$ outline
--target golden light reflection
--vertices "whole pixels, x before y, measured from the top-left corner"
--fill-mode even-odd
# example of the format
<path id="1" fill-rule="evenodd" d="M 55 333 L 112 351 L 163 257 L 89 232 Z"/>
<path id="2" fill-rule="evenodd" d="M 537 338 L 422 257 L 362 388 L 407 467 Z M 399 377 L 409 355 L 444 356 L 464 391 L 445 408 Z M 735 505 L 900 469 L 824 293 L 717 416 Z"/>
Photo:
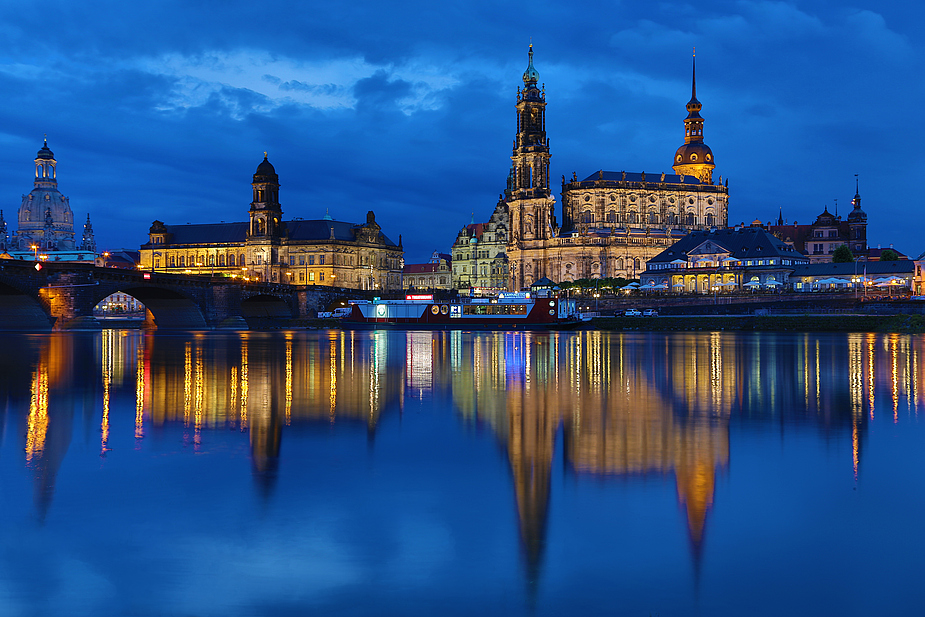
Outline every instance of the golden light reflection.
<path id="1" fill-rule="evenodd" d="M 241 342 L 240 386 L 240 409 L 239 424 L 241 432 L 247 429 L 248 422 L 247 410 L 248 396 L 248 340 L 245 336 Z"/>
<path id="2" fill-rule="evenodd" d="M 203 376 L 204 370 L 202 356 L 202 340 L 197 338 L 195 352 L 194 377 L 194 443 L 196 451 L 200 450 L 202 437 L 204 394 Z"/>
<path id="3" fill-rule="evenodd" d="M 147 363 L 145 360 L 146 344 L 146 337 L 141 337 L 136 352 L 136 383 L 135 396 L 136 400 L 135 429 L 136 449 L 140 447 L 140 443 L 136 443 L 144 438 L 144 418 L 146 383 L 146 375 Z"/>
<path id="4" fill-rule="evenodd" d="M 287 333 L 286 340 L 285 383 L 285 422 L 286 426 L 290 426 L 291 420 L 292 394 L 292 339 L 291 334 Z"/>
<path id="5" fill-rule="evenodd" d="M 32 379 L 29 413 L 27 421 L 27 433 L 25 451 L 27 464 L 32 463 L 34 459 L 41 457 L 44 450 L 49 421 L 48 412 L 48 377 L 47 370 L 40 365 L 34 372 Z"/>
<path id="6" fill-rule="evenodd" d="M 101 367 L 103 390 L 102 412 L 101 425 L 101 436 L 100 455 L 104 457 L 108 449 L 109 432 L 110 398 L 110 394 L 113 377 L 114 350 L 117 346 L 115 339 L 117 335 L 117 331 L 113 330 L 104 330 L 101 338 L 102 348 L 101 352 L 102 360 Z M 122 363 L 119 364 L 121 369 Z"/>
<path id="7" fill-rule="evenodd" d="M 184 347 L 184 398 L 183 413 L 184 427 L 189 425 L 192 403 L 192 368 L 193 364 L 192 359 L 192 346 L 191 342 L 187 341 Z"/>

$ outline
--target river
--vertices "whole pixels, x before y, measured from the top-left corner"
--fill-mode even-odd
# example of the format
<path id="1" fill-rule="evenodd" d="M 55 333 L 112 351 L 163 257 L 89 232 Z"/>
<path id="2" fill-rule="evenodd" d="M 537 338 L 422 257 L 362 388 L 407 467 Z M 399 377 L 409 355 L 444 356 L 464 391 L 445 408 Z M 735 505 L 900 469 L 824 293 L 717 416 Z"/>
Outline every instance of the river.
<path id="1" fill-rule="evenodd" d="M 925 336 L 864 334 L 575 332 L 571 333 L 361 332 L 325 331 L 161 334 L 110 330 L 100 333 L 0 334 L 0 539 L 0 615 L 597 615 L 910 615 L 925 605 L 921 574 L 925 552 L 925 430 Z"/>

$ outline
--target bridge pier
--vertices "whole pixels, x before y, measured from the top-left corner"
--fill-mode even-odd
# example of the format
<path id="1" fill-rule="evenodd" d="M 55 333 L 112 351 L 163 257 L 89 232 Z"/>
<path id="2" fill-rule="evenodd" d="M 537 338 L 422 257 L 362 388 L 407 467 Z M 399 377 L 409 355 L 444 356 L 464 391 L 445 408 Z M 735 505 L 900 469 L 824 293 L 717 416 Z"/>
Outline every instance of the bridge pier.
<path id="1" fill-rule="evenodd" d="M 39 296 L 48 308 L 53 321 L 53 330 L 101 330 L 101 325 L 93 315 L 93 309 L 96 304 L 99 282 L 93 280 L 92 272 L 78 271 L 74 272 L 59 272 L 49 277 L 46 285 L 39 289 Z"/>

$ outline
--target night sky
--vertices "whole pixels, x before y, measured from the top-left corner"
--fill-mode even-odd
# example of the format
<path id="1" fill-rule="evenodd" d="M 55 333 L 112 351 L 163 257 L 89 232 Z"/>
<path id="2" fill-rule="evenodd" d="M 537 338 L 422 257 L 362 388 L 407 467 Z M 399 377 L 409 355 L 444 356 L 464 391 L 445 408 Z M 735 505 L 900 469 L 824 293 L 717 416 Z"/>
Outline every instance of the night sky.
<path id="1" fill-rule="evenodd" d="M 913 258 L 925 250 L 916 188 L 923 161 L 917 117 L 922 111 L 923 6 L 911 2 L 761 1 L 531 3 L 463 2 L 278 2 L 188 1 L 74 3 L 53 0 L 37 5 L 7 2 L 0 6 L 0 89 L 0 181 L 3 214 L 13 229 L 22 194 L 32 190 L 33 160 L 45 133 L 58 161 L 59 189 L 68 197 L 78 223 L 91 216 L 100 250 L 140 246 L 154 218 L 172 224 L 246 220 L 253 173 L 266 150 L 280 177 L 284 216 L 364 222 L 369 209 L 391 239 L 403 238 L 406 263 L 425 262 L 433 250 L 448 251 L 462 225 L 487 220 L 506 182 L 515 127 L 515 101 L 532 39 L 541 83 L 545 84 L 557 216 L 561 224 L 560 176 L 584 178 L 598 170 L 670 172 L 673 153 L 683 142 L 684 105 L 690 97 L 691 49 L 697 47 L 698 98 L 703 104 L 705 141 L 717 156 L 714 174 L 730 181 L 730 223 L 776 219 L 780 207 L 787 222 L 810 223 L 825 207 L 847 216 L 858 173 L 871 247 L 892 245 Z"/>

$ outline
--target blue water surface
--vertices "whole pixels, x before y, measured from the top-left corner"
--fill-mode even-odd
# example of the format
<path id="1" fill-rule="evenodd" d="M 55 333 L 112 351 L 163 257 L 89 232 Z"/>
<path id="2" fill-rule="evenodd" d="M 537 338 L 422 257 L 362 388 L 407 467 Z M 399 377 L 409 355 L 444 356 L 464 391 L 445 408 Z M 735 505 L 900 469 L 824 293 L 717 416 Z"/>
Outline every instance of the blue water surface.
<path id="1" fill-rule="evenodd" d="M 925 559 L 925 444 L 920 412 L 925 412 L 925 337 L 875 334 L 627 333 L 305 332 L 156 334 L 128 331 L 0 336 L 0 465 L 0 615 L 484 615 L 911 615 L 925 605 L 920 573 Z"/>

